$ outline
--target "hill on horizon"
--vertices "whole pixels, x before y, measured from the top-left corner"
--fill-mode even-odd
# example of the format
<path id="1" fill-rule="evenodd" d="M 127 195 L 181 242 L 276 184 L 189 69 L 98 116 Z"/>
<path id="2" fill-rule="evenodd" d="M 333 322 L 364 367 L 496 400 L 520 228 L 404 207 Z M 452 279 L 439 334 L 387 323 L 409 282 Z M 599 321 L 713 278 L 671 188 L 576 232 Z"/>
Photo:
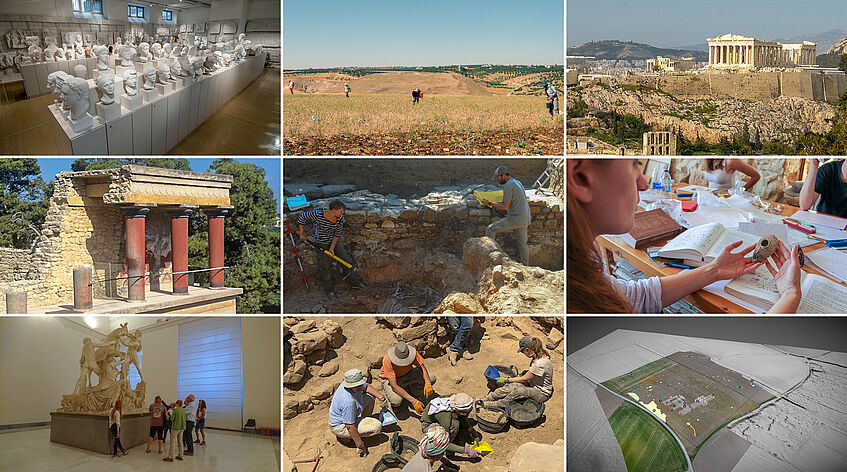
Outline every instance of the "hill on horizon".
<path id="1" fill-rule="evenodd" d="M 650 59 L 660 56 L 677 58 L 684 57 L 694 57 L 699 62 L 708 62 L 708 54 L 702 51 L 682 49 L 660 48 L 641 43 L 629 42 L 617 40 L 602 40 L 594 41 L 567 48 L 567 55 L 593 56 L 598 59 L 615 60 L 641 60 Z"/>

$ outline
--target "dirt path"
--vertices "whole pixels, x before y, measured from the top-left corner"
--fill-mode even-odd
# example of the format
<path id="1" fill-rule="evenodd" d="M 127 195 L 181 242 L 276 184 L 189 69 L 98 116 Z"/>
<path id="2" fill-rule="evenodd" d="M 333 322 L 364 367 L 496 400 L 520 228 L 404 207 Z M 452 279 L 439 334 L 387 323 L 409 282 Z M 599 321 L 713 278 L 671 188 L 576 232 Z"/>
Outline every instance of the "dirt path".
<path id="1" fill-rule="evenodd" d="M 381 456 L 389 451 L 390 432 L 368 440 L 370 455 L 365 458 L 359 458 L 355 449 L 343 446 L 327 428 L 329 405 L 321 404 L 315 409 L 283 422 L 283 448 L 292 458 L 313 456 L 319 448 L 324 457 L 318 470 L 328 471 L 370 471 Z M 470 348 L 474 360 L 461 360 L 457 366 L 451 366 L 446 356 L 426 359 L 426 365 L 439 378 L 434 386 L 439 395 L 448 395 L 462 390 L 475 398 L 481 398 L 488 392 L 483 372 L 489 364 L 516 365 L 520 371 L 528 367 L 528 359 L 515 351 L 521 332 L 510 326 L 495 326 L 490 318 L 482 325 L 489 338 Z M 482 433 L 484 438 L 495 451 L 477 463 L 457 460 L 453 462 L 464 472 L 507 472 L 509 458 L 521 444 L 531 441 L 550 444 L 564 437 L 564 359 L 560 352 L 550 351 L 555 371 L 553 380 L 555 391 L 553 397 L 546 403 L 545 422 L 535 428 L 521 429 L 511 427 L 505 432 L 497 434 Z M 337 352 L 340 365 L 339 372 L 328 379 L 339 384 L 346 369 L 364 363 L 360 357 L 364 345 L 366 350 L 386 350 L 384 333 L 389 332 L 378 327 L 375 332 L 373 318 L 349 318 L 332 318 L 342 325 L 347 341 Z M 402 407 L 397 410 L 402 433 L 420 440 L 420 423 L 417 416 L 404 413 Z M 354 332 L 366 336 L 356 343 Z M 308 380 L 302 390 L 314 388 Z M 378 338 L 380 346 L 373 344 Z"/>
<path id="2" fill-rule="evenodd" d="M 564 151 L 564 141 L 562 127 L 499 130 L 428 132 L 359 135 L 341 135 L 328 137 L 283 138 L 283 155 L 561 155 Z"/>

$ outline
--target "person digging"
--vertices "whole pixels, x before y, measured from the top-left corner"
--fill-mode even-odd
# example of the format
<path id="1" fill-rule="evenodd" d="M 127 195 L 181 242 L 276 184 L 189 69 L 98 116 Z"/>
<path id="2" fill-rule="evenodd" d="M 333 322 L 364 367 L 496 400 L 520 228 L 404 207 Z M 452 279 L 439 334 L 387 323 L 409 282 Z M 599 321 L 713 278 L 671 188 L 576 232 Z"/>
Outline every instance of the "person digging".
<path id="1" fill-rule="evenodd" d="M 447 397 L 438 397 L 431 399 L 426 406 L 420 419 L 422 432 L 426 432 L 431 424 L 438 424 L 448 431 L 451 443 L 447 446 L 447 454 L 451 456 L 457 453 L 464 454 L 471 459 L 478 459 L 482 455 L 476 450 L 468 446 L 481 439 L 481 434 L 475 430 L 472 423 L 468 417 L 473 408 L 474 400 L 470 395 L 460 392 Z"/>
<path id="2" fill-rule="evenodd" d="M 387 352 L 383 359 L 380 378 L 385 394 L 393 407 L 399 407 L 405 399 L 419 415 L 424 412 L 424 401 L 435 395 L 432 385 L 436 382 L 435 374 L 430 374 L 424 364 L 424 359 L 413 346 L 409 346 L 404 342 L 400 341 Z"/>
<path id="3" fill-rule="evenodd" d="M 344 203 L 337 199 L 330 202 L 328 210 L 314 210 L 301 213 L 297 220 L 299 227 L 299 236 L 302 241 L 307 241 L 305 231 L 305 224 L 314 223 L 314 239 L 317 246 L 346 261 L 355 267 L 353 259 L 346 250 L 342 237 L 345 207 Z M 331 256 L 321 253 L 318 260 L 322 280 L 328 298 L 335 299 Z M 367 287 L 361 280 L 358 274 L 349 268 L 343 266 L 342 270 L 346 273 L 345 277 L 349 277 L 352 287 L 361 289 Z"/>
<path id="4" fill-rule="evenodd" d="M 374 399 L 378 400 L 382 406 L 387 407 L 388 400 L 367 382 L 360 369 L 353 368 L 345 372 L 344 381 L 339 385 L 332 398 L 329 414 L 329 426 L 332 433 L 340 439 L 352 441 L 357 448 L 360 457 L 365 457 L 370 453 L 363 439 L 379 434 L 382 430 L 382 424 L 378 419 L 371 417 L 374 405 Z"/>
<path id="5" fill-rule="evenodd" d="M 524 265 L 529 265 L 529 252 L 527 242 L 527 229 L 531 221 L 531 215 L 524 187 L 517 179 L 511 178 L 509 169 L 505 166 L 500 166 L 496 168 L 494 177 L 499 185 L 503 185 L 503 201 L 498 203 L 492 202 L 487 199 L 482 199 L 484 204 L 503 211 L 508 210 L 507 216 L 490 224 L 485 231 L 485 236 L 495 239 L 496 234 L 501 232 L 514 231 L 520 262 Z"/>

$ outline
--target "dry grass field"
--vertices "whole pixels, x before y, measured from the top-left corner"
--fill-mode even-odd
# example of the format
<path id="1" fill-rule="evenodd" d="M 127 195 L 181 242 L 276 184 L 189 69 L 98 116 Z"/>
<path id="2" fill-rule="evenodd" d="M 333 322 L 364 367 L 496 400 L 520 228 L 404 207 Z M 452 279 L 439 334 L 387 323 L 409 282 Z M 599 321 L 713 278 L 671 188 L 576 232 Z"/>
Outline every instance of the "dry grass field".
<path id="1" fill-rule="evenodd" d="M 479 155 L 561 155 L 564 151 L 564 125 L 563 114 L 552 119 L 547 111 L 545 98 L 536 96 L 466 95 L 428 95 L 425 91 L 420 103 L 413 105 L 410 94 L 358 94 L 352 83 L 353 91 L 348 99 L 342 94 L 289 94 L 284 97 L 283 151 L 285 155 L 319 154 L 324 155 L 351 154 Z"/>
<path id="2" fill-rule="evenodd" d="M 609 418 L 610 425 L 620 445 L 629 472 L 680 472 L 686 470 L 687 463 L 682 451 L 676 441 L 656 419 L 632 404 L 625 402 Z"/>

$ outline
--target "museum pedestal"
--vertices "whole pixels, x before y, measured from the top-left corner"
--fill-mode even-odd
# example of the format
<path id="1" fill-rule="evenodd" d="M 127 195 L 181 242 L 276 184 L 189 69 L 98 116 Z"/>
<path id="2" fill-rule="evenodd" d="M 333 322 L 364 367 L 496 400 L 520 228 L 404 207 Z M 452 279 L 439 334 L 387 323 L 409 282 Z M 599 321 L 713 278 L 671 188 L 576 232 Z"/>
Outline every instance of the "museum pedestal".
<path id="1" fill-rule="evenodd" d="M 136 93 L 136 94 L 131 96 L 124 93 L 121 97 L 121 105 L 131 111 L 136 109 L 143 104 L 143 98 L 141 94 Z"/>
<path id="2" fill-rule="evenodd" d="M 84 414 L 51 412 L 51 424 L 50 441 L 75 447 L 111 455 L 113 448 L 113 443 L 109 429 L 109 419 L 107 414 Z M 139 445 L 145 444 L 149 433 L 150 413 L 140 413 L 122 415 L 120 437 L 122 446 L 127 450 Z"/>
<path id="3" fill-rule="evenodd" d="M 165 84 L 159 83 L 155 84 L 159 95 L 163 95 L 162 96 L 170 94 L 173 90 L 172 84 L 170 82 Z"/>
<path id="4" fill-rule="evenodd" d="M 108 153 L 106 141 L 105 122 L 98 116 L 93 118 L 94 126 L 82 132 L 75 132 L 70 121 L 64 118 L 61 111 L 54 104 L 47 106 L 53 116 L 53 123 L 54 137 L 60 154 L 87 155 L 105 155 Z"/>
<path id="5" fill-rule="evenodd" d="M 111 102 L 113 103 L 107 104 L 103 104 L 101 101 L 96 104 L 97 115 L 102 118 L 106 121 L 110 121 L 120 116 L 121 114 L 121 105 L 116 101 Z"/>
<path id="6" fill-rule="evenodd" d="M 127 70 L 135 70 L 134 66 L 128 66 L 116 65 L 115 68 L 116 73 L 115 71 L 116 76 L 123 77 L 124 72 Z"/>
<path id="7" fill-rule="evenodd" d="M 149 103 L 158 99 L 159 94 L 158 93 L 158 89 L 154 88 L 149 90 L 143 89 L 141 89 L 143 94 L 143 99 L 145 103 Z"/>
<path id="8" fill-rule="evenodd" d="M 178 90 L 182 88 L 183 87 L 183 83 L 181 79 L 182 78 L 174 79 L 176 78 L 172 78 L 169 80 L 169 84 L 171 84 L 172 90 Z"/>

